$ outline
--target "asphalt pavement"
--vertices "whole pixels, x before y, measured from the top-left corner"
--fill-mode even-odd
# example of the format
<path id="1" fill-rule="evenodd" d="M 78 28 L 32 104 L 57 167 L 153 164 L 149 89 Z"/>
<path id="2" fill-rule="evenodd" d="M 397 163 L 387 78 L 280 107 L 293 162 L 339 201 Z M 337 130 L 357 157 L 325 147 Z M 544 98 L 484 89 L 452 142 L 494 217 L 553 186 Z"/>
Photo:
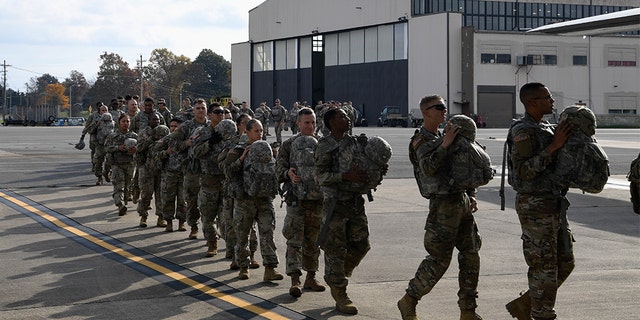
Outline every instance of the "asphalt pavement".
<path id="1" fill-rule="evenodd" d="M 336 312 L 329 292 L 305 292 L 297 300 L 288 295 L 289 279 L 268 283 L 262 281 L 263 267 L 250 271 L 250 280 L 237 280 L 237 272 L 229 270 L 230 260 L 224 258 L 224 249 L 214 258 L 204 258 L 206 246 L 201 234 L 198 240 L 187 240 L 185 232 L 166 233 L 152 224 L 147 228 L 137 228 L 138 218 L 132 203 L 126 216 L 119 217 L 110 197 L 112 189 L 110 185 L 95 186 L 89 163 L 89 150 L 74 150 L 81 129 L 72 127 L 0 127 L 0 138 L 0 315 L 0 319 L 400 319 L 396 304 L 425 254 L 422 242 L 428 201 L 420 197 L 408 164 L 406 144 L 413 130 L 409 128 L 355 128 L 354 132 L 385 137 L 394 149 L 389 175 L 374 194 L 374 201 L 366 204 L 370 227 L 372 249 L 350 279 L 348 293 L 360 310 L 357 316 L 345 316 Z M 569 220 L 575 237 L 576 269 L 559 291 L 556 308 L 560 319 L 637 319 L 640 312 L 640 217 L 632 212 L 625 174 L 631 160 L 640 150 L 639 129 L 602 129 L 597 136 L 611 160 L 611 179 L 600 194 L 584 194 L 578 190 L 570 190 Z M 513 205 L 515 193 L 507 186 L 505 211 L 500 210 L 500 179 L 498 175 L 487 185 L 479 188 L 479 210 L 475 215 L 483 239 L 478 304 L 478 313 L 488 320 L 511 319 L 503 306 L 526 287 L 526 267 L 521 250 L 520 229 Z M 431 293 L 419 301 L 418 312 L 420 319 L 458 319 L 457 296 L 457 261 L 454 255 L 448 271 Z M 485 145 L 499 173 L 505 129 L 479 129 L 479 141 Z M 281 263 L 277 269 L 284 274 L 285 239 L 280 235 L 284 212 L 276 198 L 276 243 Z"/>

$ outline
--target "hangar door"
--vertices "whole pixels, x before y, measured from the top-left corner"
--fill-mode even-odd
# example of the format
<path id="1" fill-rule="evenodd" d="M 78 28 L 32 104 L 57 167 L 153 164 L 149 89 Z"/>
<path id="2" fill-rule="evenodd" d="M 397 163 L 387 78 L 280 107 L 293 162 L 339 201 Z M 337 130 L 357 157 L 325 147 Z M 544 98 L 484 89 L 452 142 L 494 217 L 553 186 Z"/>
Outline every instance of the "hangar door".
<path id="1" fill-rule="evenodd" d="M 508 128 L 515 116 L 515 87 L 484 88 L 478 87 L 478 92 L 477 111 L 478 115 L 482 117 L 488 128 Z"/>

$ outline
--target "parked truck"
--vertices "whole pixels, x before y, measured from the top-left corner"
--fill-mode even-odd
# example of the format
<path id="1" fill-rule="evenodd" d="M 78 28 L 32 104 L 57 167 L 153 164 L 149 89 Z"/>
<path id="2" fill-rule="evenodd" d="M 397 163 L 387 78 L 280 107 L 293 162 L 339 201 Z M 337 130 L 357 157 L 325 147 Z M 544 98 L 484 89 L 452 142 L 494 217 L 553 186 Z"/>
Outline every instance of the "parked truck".
<path id="1" fill-rule="evenodd" d="M 419 108 L 415 108 L 410 111 L 409 115 L 409 119 L 411 123 L 412 127 L 416 128 L 421 126 L 423 122 L 423 116 L 421 111 Z"/>
<path id="2" fill-rule="evenodd" d="M 12 106 L 9 114 L 4 115 L 3 120 L 3 126 L 14 125 L 30 126 L 43 125 L 50 126 L 56 121 L 58 112 L 58 107 L 49 105 L 41 105 L 37 106 Z"/>
<path id="3" fill-rule="evenodd" d="M 407 121 L 407 117 L 402 114 L 400 110 L 400 107 L 396 106 L 385 106 L 380 114 L 379 119 L 378 117 L 377 123 L 378 127 L 387 126 L 394 127 L 398 126 L 407 127 L 408 125 Z"/>

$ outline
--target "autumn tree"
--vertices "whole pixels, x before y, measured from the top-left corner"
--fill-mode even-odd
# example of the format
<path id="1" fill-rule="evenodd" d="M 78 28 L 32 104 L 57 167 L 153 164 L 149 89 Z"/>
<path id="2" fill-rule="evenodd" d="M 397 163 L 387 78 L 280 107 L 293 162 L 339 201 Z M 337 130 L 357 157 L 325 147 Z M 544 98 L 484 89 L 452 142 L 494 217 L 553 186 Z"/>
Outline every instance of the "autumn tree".
<path id="1" fill-rule="evenodd" d="M 190 89 L 197 95 L 204 98 L 213 98 L 225 96 L 229 96 L 231 91 L 230 79 L 231 63 L 209 49 L 203 49 L 191 65 L 189 69 L 189 73 L 188 77 L 191 84 Z"/>
<path id="2" fill-rule="evenodd" d="M 162 97 L 166 99 L 169 106 L 180 107 L 179 95 L 179 91 L 182 84 L 187 78 L 187 73 L 188 69 L 191 64 L 191 60 L 187 57 L 183 55 L 178 56 L 165 48 L 153 50 L 149 59 L 149 63 L 145 70 L 145 77 L 150 85 L 152 95 L 158 98 Z"/>
<path id="3" fill-rule="evenodd" d="M 86 79 L 84 75 L 80 72 L 76 70 L 72 70 L 70 73 L 69 78 L 66 78 L 62 84 L 66 89 L 65 93 L 66 93 L 70 100 L 69 103 L 72 107 L 80 103 L 80 110 L 83 105 L 88 105 L 89 103 L 84 101 L 83 97 L 89 88 L 89 84 Z M 74 115 L 79 113 L 79 109 L 77 112 L 75 107 L 72 111 Z"/>
<path id="4" fill-rule="evenodd" d="M 88 91 L 88 95 L 95 101 L 109 101 L 119 95 L 134 94 L 139 91 L 139 70 L 134 70 L 130 68 L 128 63 L 121 58 L 118 54 L 105 52 L 100 56 L 101 64 L 99 69 L 97 78 L 92 88 Z"/>
<path id="5" fill-rule="evenodd" d="M 64 95 L 66 89 L 59 83 L 53 83 L 55 84 L 50 84 L 45 87 L 44 92 L 40 95 L 41 97 L 40 104 L 56 106 L 60 106 L 64 109 L 68 109 L 69 105 L 68 97 Z"/>

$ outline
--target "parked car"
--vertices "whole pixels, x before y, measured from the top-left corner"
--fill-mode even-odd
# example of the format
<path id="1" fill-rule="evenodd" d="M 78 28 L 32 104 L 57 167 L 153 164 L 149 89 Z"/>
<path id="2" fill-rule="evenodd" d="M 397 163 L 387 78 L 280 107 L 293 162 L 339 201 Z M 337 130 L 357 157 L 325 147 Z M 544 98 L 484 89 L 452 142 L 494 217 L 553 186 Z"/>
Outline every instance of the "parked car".
<path id="1" fill-rule="evenodd" d="M 400 110 L 400 107 L 396 106 L 385 106 L 379 116 L 377 123 L 378 127 L 386 126 L 395 127 L 399 125 L 403 127 L 408 127 L 407 121 L 407 117 L 402 114 Z"/>
<path id="2" fill-rule="evenodd" d="M 367 119 L 364 116 L 357 108 L 354 108 L 356 112 L 356 119 L 354 124 L 352 125 L 355 127 L 367 127 L 368 125 Z"/>
<path id="3" fill-rule="evenodd" d="M 418 108 L 414 108 L 413 110 L 412 108 L 409 114 L 409 119 L 412 125 L 412 127 L 416 128 L 422 125 L 423 121 L 423 116 L 420 109 Z"/>

